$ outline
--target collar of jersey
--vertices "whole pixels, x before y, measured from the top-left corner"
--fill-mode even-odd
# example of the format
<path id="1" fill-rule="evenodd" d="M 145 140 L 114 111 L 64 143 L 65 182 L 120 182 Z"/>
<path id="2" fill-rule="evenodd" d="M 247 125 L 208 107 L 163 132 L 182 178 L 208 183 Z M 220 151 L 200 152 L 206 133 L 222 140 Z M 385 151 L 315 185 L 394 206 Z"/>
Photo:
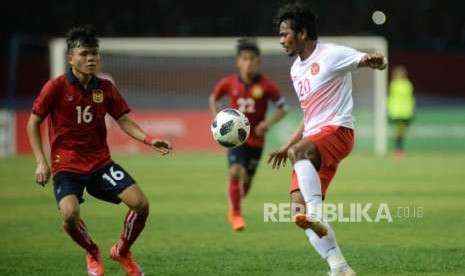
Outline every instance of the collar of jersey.
<path id="1" fill-rule="evenodd" d="M 259 82 L 262 76 L 260 75 L 262 74 L 256 74 L 252 80 L 250 84 L 248 84 L 243 80 L 239 74 L 237 75 L 240 82 L 244 84 L 248 85 Z"/>
<path id="2" fill-rule="evenodd" d="M 66 74 L 66 77 L 69 83 L 73 85 L 81 86 L 81 85 L 78 78 L 76 77 L 72 71 L 72 68 L 69 68 Z M 90 80 L 87 90 L 97 89 L 99 85 L 99 82 L 98 78 L 94 75 L 93 75 Z"/>
<path id="3" fill-rule="evenodd" d="M 318 40 L 316 43 L 316 46 L 312 53 L 304 60 L 301 60 L 299 56 L 299 62 L 302 64 L 306 64 L 310 62 L 311 59 L 312 61 L 315 55 L 316 57 L 316 53 L 319 51 L 320 43 Z"/>

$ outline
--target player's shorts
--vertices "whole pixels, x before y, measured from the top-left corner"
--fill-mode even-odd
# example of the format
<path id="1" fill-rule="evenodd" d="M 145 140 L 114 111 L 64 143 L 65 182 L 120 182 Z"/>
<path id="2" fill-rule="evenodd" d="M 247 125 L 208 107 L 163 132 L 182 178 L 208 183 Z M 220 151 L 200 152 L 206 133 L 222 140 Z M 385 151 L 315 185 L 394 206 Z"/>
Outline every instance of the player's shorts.
<path id="1" fill-rule="evenodd" d="M 353 130 L 349 128 L 338 126 L 324 126 L 319 133 L 305 137 L 314 143 L 320 154 L 321 162 L 318 172 L 321 184 L 323 199 L 340 162 L 351 152 L 354 141 L 354 137 Z M 296 174 L 293 170 L 291 178 L 291 188 L 290 186 L 291 193 L 300 189 L 299 188 Z"/>
<path id="2" fill-rule="evenodd" d="M 247 172 L 250 176 L 254 175 L 258 166 L 262 154 L 263 148 L 259 147 L 252 147 L 245 144 L 238 147 L 234 148 L 228 150 L 228 161 L 230 166 L 234 164 L 240 164 L 246 168 Z"/>
<path id="3" fill-rule="evenodd" d="M 89 194 L 96 198 L 112 203 L 119 204 L 122 200 L 117 196 L 128 187 L 135 183 L 135 180 L 119 165 L 113 162 L 108 165 L 90 174 L 80 174 L 71 172 L 61 171 L 55 174 L 53 178 L 54 186 L 54 192 L 57 203 L 59 203 L 62 198 L 68 195 L 77 195 L 80 204 L 84 201 L 83 196 L 84 189 L 86 189 Z"/>

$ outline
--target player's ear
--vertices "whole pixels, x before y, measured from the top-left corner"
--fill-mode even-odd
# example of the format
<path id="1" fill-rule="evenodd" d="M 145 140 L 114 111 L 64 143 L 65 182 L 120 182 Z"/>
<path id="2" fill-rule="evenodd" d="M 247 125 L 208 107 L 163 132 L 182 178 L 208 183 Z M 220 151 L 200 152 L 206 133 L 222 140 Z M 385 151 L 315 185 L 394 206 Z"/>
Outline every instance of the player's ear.
<path id="1" fill-rule="evenodd" d="M 67 61 L 69 65 L 70 64 L 71 66 L 72 62 L 72 50 L 71 50 L 69 51 L 68 52 L 68 53 L 66 57 L 67 57 Z"/>
<path id="2" fill-rule="evenodd" d="M 308 33 L 306 29 L 302 29 L 301 33 L 300 31 L 301 36 L 300 39 L 303 40 L 307 40 L 308 37 Z"/>
<path id="3" fill-rule="evenodd" d="M 238 67 L 239 69 L 240 63 L 240 56 L 238 56 L 240 55 L 236 56 L 236 67 Z"/>

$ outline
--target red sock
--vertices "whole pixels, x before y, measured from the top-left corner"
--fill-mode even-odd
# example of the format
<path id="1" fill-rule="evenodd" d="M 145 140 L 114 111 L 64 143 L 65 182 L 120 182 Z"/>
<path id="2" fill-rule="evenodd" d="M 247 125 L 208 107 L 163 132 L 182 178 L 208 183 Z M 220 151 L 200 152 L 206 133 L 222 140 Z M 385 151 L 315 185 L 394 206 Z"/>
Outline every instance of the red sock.
<path id="1" fill-rule="evenodd" d="M 64 225 L 64 229 L 73 240 L 95 258 L 99 257 L 98 256 L 99 249 L 98 247 L 92 240 L 87 231 L 87 230 L 86 226 L 82 220 L 80 220 L 76 225 L 76 227 L 71 227 Z"/>
<path id="2" fill-rule="evenodd" d="M 125 255 L 128 253 L 131 246 L 145 227 L 145 223 L 147 219 L 147 214 L 143 213 L 138 213 L 132 210 L 129 210 L 126 215 L 124 223 L 124 228 L 119 240 L 117 248 L 120 255 Z"/>
<path id="3" fill-rule="evenodd" d="M 233 177 L 230 177 L 229 182 L 229 198 L 231 209 L 234 213 L 239 214 L 240 214 L 241 210 L 240 209 L 241 196 L 242 196 L 240 184 L 239 180 Z"/>

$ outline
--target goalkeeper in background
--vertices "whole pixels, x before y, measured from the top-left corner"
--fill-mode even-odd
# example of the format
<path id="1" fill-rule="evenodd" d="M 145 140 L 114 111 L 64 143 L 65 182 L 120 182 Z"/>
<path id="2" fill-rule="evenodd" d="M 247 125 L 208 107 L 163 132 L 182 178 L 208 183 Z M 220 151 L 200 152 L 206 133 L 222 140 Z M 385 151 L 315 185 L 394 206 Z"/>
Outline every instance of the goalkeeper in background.
<path id="1" fill-rule="evenodd" d="M 394 155 L 398 158 L 403 158 L 405 155 L 405 136 L 409 125 L 414 115 L 415 105 L 414 88 L 411 82 L 408 78 L 408 74 L 406 68 L 402 66 L 395 66 L 392 72 L 392 79 L 389 85 L 388 106 L 388 113 L 390 121 L 394 127 L 395 133 L 395 144 Z"/>

